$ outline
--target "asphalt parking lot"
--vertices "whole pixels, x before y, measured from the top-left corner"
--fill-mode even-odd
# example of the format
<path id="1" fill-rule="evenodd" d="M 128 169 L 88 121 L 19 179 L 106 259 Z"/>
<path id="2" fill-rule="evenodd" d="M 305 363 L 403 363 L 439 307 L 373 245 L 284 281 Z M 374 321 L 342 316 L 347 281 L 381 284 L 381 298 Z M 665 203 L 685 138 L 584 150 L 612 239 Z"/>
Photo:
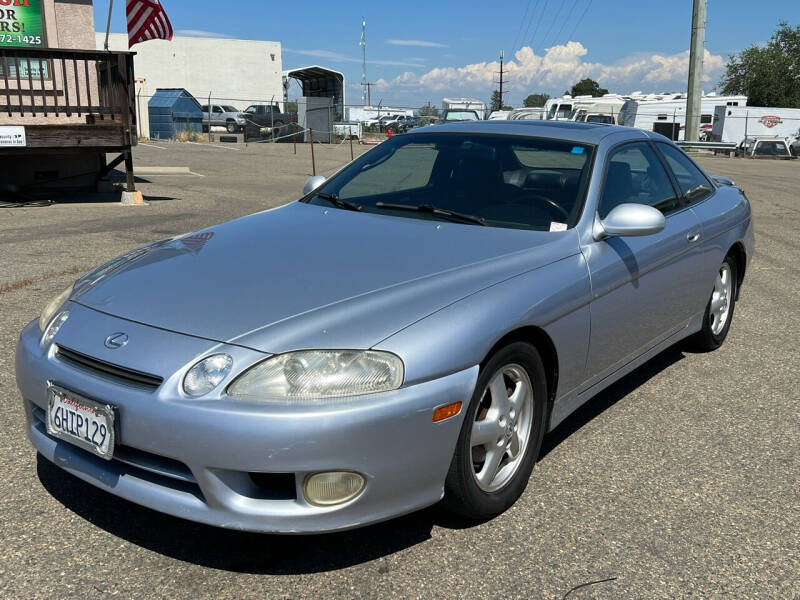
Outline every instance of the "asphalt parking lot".
<path id="1" fill-rule="evenodd" d="M 135 148 L 136 165 L 188 165 L 194 175 L 141 176 L 138 184 L 150 205 L 126 208 L 110 202 L 60 204 L 49 207 L 0 209 L 0 488 L 0 598 L 311 598 L 334 597 L 381 598 L 561 598 L 578 585 L 604 580 L 569 592 L 569 598 L 800 598 L 800 286 L 800 161 L 761 161 L 707 157 L 699 160 L 710 172 L 731 177 L 747 191 L 755 213 L 757 256 L 748 271 L 728 341 L 717 353 L 695 354 L 676 348 L 663 353 L 588 403 L 548 436 L 527 492 L 511 510 L 493 520 L 475 526 L 453 519 L 436 507 L 362 530 L 312 537 L 267 536 L 220 530 L 165 516 L 116 498 L 78 480 L 38 457 L 25 438 L 23 410 L 14 382 L 14 350 L 20 329 L 39 314 L 42 305 L 84 271 L 138 245 L 285 203 L 297 196 L 312 167 L 308 147 L 285 145 L 216 146 L 163 143 Z M 317 171 L 328 175 L 351 157 L 348 145 L 316 149 Z"/>

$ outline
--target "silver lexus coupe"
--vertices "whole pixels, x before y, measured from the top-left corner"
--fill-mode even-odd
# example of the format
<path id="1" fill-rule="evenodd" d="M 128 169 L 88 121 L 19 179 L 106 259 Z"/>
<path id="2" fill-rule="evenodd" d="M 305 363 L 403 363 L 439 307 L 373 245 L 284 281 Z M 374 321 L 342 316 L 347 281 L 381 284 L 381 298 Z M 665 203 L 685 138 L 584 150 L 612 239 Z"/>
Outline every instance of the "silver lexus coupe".
<path id="1" fill-rule="evenodd" d="M 525 489 L 545 434 L 595 394 L 682 338 L 702 351 L 715 349 L 725 341 L 754 244 L 750 206 L 743 192 L 729 180 L 709 176 L 672 142 L 649 131 L 597 124 L 521 121 L 488 121 L 421 128 L 383 142 L 328 179 L 311 177 L 297 202 L 136 249 L 86 274 L 53 300 L 20 334 L 15 371 L 27 415 L 27 436 L 40 454 L 75 476 L 110 493 L 165 513 L 218 526 L 265 532 L 320 532 L 360 526 L 438 503 L 471 519 L 490 518 L 511 506 Z"/>

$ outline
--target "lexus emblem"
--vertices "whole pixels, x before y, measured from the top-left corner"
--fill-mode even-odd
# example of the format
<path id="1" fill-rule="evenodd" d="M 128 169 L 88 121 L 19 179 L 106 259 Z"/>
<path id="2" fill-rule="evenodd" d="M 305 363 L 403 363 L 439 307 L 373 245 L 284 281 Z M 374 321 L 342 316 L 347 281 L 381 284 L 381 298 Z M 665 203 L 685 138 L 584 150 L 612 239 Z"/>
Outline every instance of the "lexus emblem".
<path id="1" fill-rule="evenodd" d="M 122 332 L 117 332 L 112 334 L 106 338 L 104 344 L 106 348 L 112 349 L 116 349 L 120 348 L 124 346 L 128 343 L 129 339 L 128 335 Z"/>

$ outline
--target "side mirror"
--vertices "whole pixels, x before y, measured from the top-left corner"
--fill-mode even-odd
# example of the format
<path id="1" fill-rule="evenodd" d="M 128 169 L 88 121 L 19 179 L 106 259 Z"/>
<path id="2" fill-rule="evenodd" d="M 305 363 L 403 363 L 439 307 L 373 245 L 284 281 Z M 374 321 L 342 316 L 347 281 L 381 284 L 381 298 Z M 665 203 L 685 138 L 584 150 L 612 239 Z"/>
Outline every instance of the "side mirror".
<path id="1" fill-rule="evenodd" d="M 309 194 L 319 187 L 327 180 L 323 175 L 311 176 L 313 177 L 308 178 L 303 187 L 302 192 L 304 196 Z"/>
<path id="2" fill-rule="evenodd" d="M 644 204 L 625 203 L 617 206 L 603 219 L 596 219 L 594 235 L 595 239 L 600 240 L 610 236 L 642 236 L 656 234 L 664 229 L 666 222 L 665 217 L 662 212 L 655 208 Z"/>

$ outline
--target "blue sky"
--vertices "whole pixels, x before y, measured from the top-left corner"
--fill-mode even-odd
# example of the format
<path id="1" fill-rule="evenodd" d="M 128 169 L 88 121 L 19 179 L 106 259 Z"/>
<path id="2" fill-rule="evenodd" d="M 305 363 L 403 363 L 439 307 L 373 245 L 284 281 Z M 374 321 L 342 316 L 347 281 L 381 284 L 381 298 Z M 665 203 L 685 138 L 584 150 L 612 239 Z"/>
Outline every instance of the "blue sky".
<path id="1" fill-rule="evenodd" d="M 379 83 L 373 90 L 373 103 L 382 98 L 384 104 L 418 106 L 428 101 L 438 106 L 443 96 L 467 95 L 487 100 L 491 93 L 499 50 L 504 50 L 509 69 L 507 101 L 517 106 L 528 93 L 540 91 L 558 95 L 582 77 L 591 76 L 612 92 L 685 90 L 692 1 L 682 0 L 508 0 L 497 5 L 469 0 L 403 4 L 308 0 L 303 3 L 239 0 L 235 2 L 216 0 L 161 0 L 178 35 L 200 35 L 281 41 L 284 69 L 317 63 L 344 72 L 348 82 L 348 103 L 360 100 L 361 60 L 359 47 L 361 16 L 367 20 L 367 72 L 369 80 Z M 800 0 L 709 0 L 706 40 L 706 90 L 714 89 L 729 53 L 767 41 L 781 18 L 793 25 L 800 23 Z M 111 31 L 125 31 L 124 2 L 116 2 Z M 95 20 L 98 31 L 106 24 L 107 0 L 95 0 Z"/>

